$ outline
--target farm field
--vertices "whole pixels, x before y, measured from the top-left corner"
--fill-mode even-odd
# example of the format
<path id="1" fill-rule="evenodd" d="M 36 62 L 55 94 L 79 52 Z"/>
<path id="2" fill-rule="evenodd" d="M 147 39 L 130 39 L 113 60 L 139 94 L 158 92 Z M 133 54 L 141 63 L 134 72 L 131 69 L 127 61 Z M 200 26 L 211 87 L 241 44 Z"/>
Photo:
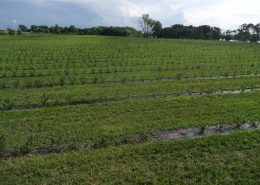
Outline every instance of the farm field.
<path id="1" fill-rule="evenodd" d="M 230 184 L 258 184 L 260 171 L 260 135 L 259 131 L 260 109 L 260 45 L 249 43 L 230 43 L 214 41 L 204 41 L 130 38 L 94 36 L 32 36 L 11 37 L 5 36 L 0 37 L 0 171 L 0 182 L 7 184 L 86 184 Z M 169 142 L 155 137 L 156 133 L 161 135 L 169 131 L 192 128 L 199 130 L 200 137 L 193 139 L 186 133 L 182 133 L 183 140 L 173 138 Z M 206 131 L 213 126 L 218 127 L 217 134 L 206 135 Z M 224 131 L 232 127 L 233 131 L 227 135 Z M 246 130 L 244 125 L 251 125 Z"/>

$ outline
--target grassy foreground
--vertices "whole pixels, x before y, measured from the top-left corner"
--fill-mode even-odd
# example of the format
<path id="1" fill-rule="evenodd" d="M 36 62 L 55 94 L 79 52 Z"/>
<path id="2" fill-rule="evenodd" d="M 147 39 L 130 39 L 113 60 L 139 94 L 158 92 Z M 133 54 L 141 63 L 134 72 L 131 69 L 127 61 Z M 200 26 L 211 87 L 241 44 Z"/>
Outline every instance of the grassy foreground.
<path id="1" fill-rule="evenodd" d="M 153 142 L 149 143 L 134 145 L 125 145 L 120 147 L 104 149 L 85 153 L 70 153 L 58 155 L 38 156 L 34 156 L 0 161 L 0 181 L 4 184 L 105 184 L 259 184 L 260 160 L 259 152 L 260 132 L 257 131 L 253 132 L 241 132 L 228 136 L 216 136 L 202 139 L 190 140 L 174 143 Z"/>

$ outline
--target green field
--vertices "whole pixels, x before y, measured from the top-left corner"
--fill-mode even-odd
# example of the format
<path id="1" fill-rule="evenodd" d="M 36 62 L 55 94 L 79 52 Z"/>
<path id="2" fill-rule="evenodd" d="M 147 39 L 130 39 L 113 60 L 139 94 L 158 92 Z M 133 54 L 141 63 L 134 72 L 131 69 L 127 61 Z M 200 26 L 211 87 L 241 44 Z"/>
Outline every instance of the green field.
<path id="1" fill-rule="evenodd" d="M 237 131 L 227 136 L 218 135 L 180 141 L 161 141 L 152 139 L 154 133 L 177 129 L 197 128 L 203 130 L 212 126 L 224 127 L 235 124 L 238 128 L 245 123 L 251 123 L 259 128 L 260 112 L 260 45 L 249 43 L 230 43 L 213 41 L 174 40 L 89 36 L 32 36 L 10 37 L 0 36 L 0 181 L 4 184 L 202 184 L 258 184 L 260 176 L 260 143 L 259 130 Z M 46 153 L 38 151 L 42 149 L 52 149 Z"/>

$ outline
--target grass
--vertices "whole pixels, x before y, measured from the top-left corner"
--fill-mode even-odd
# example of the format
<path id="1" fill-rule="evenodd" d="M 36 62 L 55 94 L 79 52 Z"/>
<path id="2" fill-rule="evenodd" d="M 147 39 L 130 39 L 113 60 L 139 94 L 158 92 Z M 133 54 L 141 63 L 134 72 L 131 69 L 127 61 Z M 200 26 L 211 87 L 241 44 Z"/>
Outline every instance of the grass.
<path id="1" fill-rule="evenodd" d="M 254 132 L 241 132 L 228 136 L 216 136 L 207 138 L 192 140 L 188 140 L 176 143 L 170 143 L 154 142 L 135 145 L 127 145 L 105 149 L 84 153 L 77 153 L 77 152 L 58 155 L 38 156 L 34 156 L 8 160 L 0 162 L 0 179 L 2 183 L 7 184 L 259 184 L 259 131 Z"/>
<path id="2" fill-rule="evenodd" d="M 212 125 L 240 124 L 250 121 L 260 120 L 260 92 L 246 92 L 238 94 L 230 94 L 199 96 L 182 96 L 194 92 L 203 94 L 217 91 L 255 89 L 260 88 L 260 45 L 247 43 L 231 43 L 212 41 L 175 40 L 161 39 L 145 39 L 95 36 L 51 36 L 30 35 L 18 37 L 0 37 L 0 128 L 0 155 L 17 152 L 30 155 L 0 160 L 0 183 L 5 184 L 259 184 L 259 131 L 245 132 L 238 132 L 229 136 L 218 136 L 178 142 L 157 142 L 145 139 L 154 132 L 193 127 L 203 129 Z M 39 155 L 33 156 L 30 151 L 43 147 L 59 148 L 67 146 L 75 148 L 74 153 L 68 152 L 43 156 Z M 96 150 L 83 152 L 78 148 L 94 143 Z M 139 141 L 128 142 L 127 138 L 135 137 L 138 133 L 144 138 Z"/>
<path id="3" fill-rule="evenodd" d="M 260 103 L 259 92 L 255 93 L 250 93 L 234 95 L 229 95 L 197 97 L 182 97 L 128 102 L 107 104 L 85 105 L 62 107 L 43 109 L 5 111 L 0 113 L 1 118 L 0 123 L 0 133 L 5 136 L 6 144 L 6 150 L 15 150 L 25 145 L 29 138 L 34 137 L 32 147 L 43 146 L 71 144 L 78 145 L 88 143 L 98 143 L 103 142 L 107 145 L 112 144 L 115 139 L 121 136 L 126 136 L 136 134 L 145 134 L 160 130 L 194 127 L 198 128 L 209 125 L 243 123 L 249 120 L 259 120 L 260 111 Z"/>
<path id="4" fill-rule="evenodd" d="M 151 96 L 177 93 L 204 92 L 221 90 L 240 89 L 248 88 L 252 89 L 260 87 L 258 74 L 260 74 L 259 59 L 259 45 L 253 44 L 229 43 L 202 41 L 169 40 L 159 39 L 155 40 L 127 38 L 81 36 L 25 36 L 21 37 L 0 37 L 3 46 L 0 50 L 0 107 L 5 110 L 18 106 L 29 107 L 33 105 L 50 105 L 79 102 L 100 101 L 126 98 L 138 96 Z M 222 77 L 230 77 L 222 79 L 196 79 L 206 77 Z M 238 75 L 254 75 L 250 77 L 242 77 Z M 117 82 L 114 84 L 103 84 L 108 82 Z M 164 79 L 173 79 L 170 81 L 161 81 Z M 143 83 L 134 83 L 136 80 Z M 187 77 L 190 80 L 182 80 Z M 144 80 L 154 80 L 149 82 Z"/>

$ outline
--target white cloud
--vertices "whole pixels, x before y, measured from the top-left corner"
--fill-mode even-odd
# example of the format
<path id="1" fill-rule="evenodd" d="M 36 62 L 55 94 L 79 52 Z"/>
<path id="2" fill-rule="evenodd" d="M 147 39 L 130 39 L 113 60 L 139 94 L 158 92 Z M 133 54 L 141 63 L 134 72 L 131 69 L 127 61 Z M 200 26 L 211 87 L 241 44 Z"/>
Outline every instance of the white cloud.
<path id="1" fill-rule="evenodd" d="M 25 2 L 35 4 L 40 6 L 45 5 L 54 7 L 59 5 L 69 3 L 68 6 L 72 4 L 88 9 L 98 15 L 99 20 L 99 24 L 112 25 L 128 25 L 137 26 L 137 17 L 138 17 L 145 13 L 149 13 L 153 18 L 161 21 L 165 27 L 176 23 L 200 25 L 207 24 L 218 26 L 226 29 L 231 28 L 235 28 L 239 25 L 245 22 L 251 22 L 256 23 L 260 22 L 260 13 L 259 9 L 260 5 L 260 0 L 12 0 L 14 1 Z"/>
<path id="2" fill-rule="evenodd" d="M 17 22 L 18 21 L 14 19 L 13 21 L 12 19 L 12 23 L 16 24 Z"/>

